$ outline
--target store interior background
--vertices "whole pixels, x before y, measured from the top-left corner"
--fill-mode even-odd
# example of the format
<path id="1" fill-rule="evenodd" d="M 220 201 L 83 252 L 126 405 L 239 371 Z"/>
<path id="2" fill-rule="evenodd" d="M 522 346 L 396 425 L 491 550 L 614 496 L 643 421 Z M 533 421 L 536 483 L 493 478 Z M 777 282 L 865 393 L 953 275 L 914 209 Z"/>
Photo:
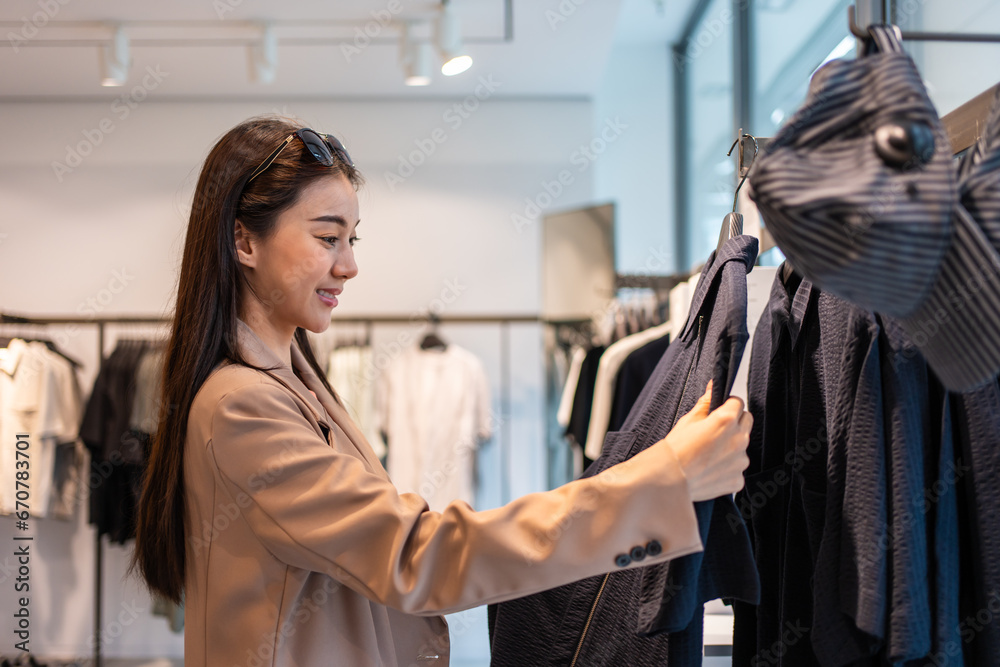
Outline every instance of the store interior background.
<path id="1" fill-rule="evenodd" d="M 201 163 L 213 143 L 234 124 L 259 112 L 288 114 L 342 139 L 368 181 L 360 193 L 359 276 L 348 284 L 335 315 L 420 315 L 435 307 L 443 316 L 489 314 L 540 315 L 542 215 L 614 201 L 618 273 L 680 274 L 708 259 L 735 186 L 734 161 L 725 155 L 739 128 L 769 137 L 803 100 L 811 73 L 828 57 L 854 54 L 843 0 L 511 0 L 511 41 L 504 40 L 505 0 L 452 0 L 474 66 L 454 78 L 435 73 L 429 87 L 404 86 L 396 25 L 381 28 L 371 43 L 346 57 L 342 45 L 354 45 L 355 30 L 398 3 L 384 0 L 277 2 L 273 0 L 178 0 L 167 3 L 132 3 L 125 0 L 12 0 L 0 6 L 0 147 L 0 311 L 19 315 L 169 316 L 190 201 Z M 490 376 L 499 427 L 479 453 L 481 510 L 548 486 L 542 324 L 511 324 L 510 405 L 501 405 L 501 331 L 498 325 L 443 325 L 442 336 L 480 356 Z M 33 578 L 33 652 L 43 656 L 87 656 L 93 648 L 94 538 L 83 504 L 74 523 L 37 520 Z M 134 581 L 122 581 L 128 550 L 104 545 L 103 655 L 113 658 L 181 659 L 184 641 L 149 611 L 151 601 Z M 995 44 L 908 44 L 942 115 L 997 82 L 1000 48 Z M 897 20 L 905 29 L 1000 33 L 1000 6 L 991 0 L 914 0 L 895 4 Z M 108 39 L 114 21 L 159 43 L 133 45 L 130 75 L 123 87 L 101 88 L 97 42 Z M 456 667 L 488 664 L 484 607 L 450 617 Z M 247 21 L 273 20 L 279 42 L 276 78 L 270 85 L 249 80 Z M 63 350 L 82 361 L 81 384 L 88 391 L 98 369 L 96 328 L 85 326 L 48 328 Z M 423 335 L 423 323 L 375 328 L 376 357 Z M 13 610 L 13 555 L 0 558 L 0 616 Z M 402 16 L 430 16 L 436 3 L 398 0 Z M 12 40 L 40 11 L 50 17 L 34 38 Z M 110 327 L 105 353 L 122 337 L 150 327 Z M 182 48 L 172 22 L 200 22 Z M 552 184 L 565 169 L 573 176 L 554 196 Z M 401 161 L 421 163 L 397 182 Z M 506 459 L 508 485 L 501 489 L 499 468 Z M 5 535 L 13 532 L 12 517 L 1 517 Z"/>

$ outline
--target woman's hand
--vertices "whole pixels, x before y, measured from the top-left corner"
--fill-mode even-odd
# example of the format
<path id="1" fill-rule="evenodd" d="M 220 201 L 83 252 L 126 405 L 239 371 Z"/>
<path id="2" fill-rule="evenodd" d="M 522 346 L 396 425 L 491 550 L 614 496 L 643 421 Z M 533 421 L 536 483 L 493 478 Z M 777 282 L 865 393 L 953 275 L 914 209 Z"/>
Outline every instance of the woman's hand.
<path id="1" fill-rule="evenodd" d="M 709 412 L 712 389 L 711 380 L 705 393 L 690 412 L 680 418 L 665 438 L 640 454 L 652 457 L 664 447 L 669 448 L 679 461 L 688 483 L 688 489 L 694 501 L 709 500 L 739 491 L 744 485 L 743 472 L 750 463 L 746 451 L 753 419 L 752 415 L 744 410 L 743 401 L 736 397 L 732 397 L 714 411 Z"/>

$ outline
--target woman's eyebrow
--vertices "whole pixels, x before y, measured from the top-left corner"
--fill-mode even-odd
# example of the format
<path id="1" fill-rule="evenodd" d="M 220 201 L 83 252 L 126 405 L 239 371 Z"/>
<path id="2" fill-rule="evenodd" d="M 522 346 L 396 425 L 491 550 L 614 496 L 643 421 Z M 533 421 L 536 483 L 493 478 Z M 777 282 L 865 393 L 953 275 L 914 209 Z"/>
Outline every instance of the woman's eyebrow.
<path id="1" fill-rule="evenodd" d="M 327 222 L 334 223 L 346 227 L 347 225 L 346 220 L 342 216 L 336 215 L 323 215 L 318 217 L 311 219 L 311 221 L 318 222 Z"/>
<path id="2" fill-rule="evenodd" d="M 312 219 L 309 221 L 320 222 L 328 222 L 340 225 L 340 226 L 347 227 L 346 220 L 342 216 L 336 215 L 324 215 Z M 359 219 L 355 224 L 355 228 L 360 224 L 361 220 Z"/>

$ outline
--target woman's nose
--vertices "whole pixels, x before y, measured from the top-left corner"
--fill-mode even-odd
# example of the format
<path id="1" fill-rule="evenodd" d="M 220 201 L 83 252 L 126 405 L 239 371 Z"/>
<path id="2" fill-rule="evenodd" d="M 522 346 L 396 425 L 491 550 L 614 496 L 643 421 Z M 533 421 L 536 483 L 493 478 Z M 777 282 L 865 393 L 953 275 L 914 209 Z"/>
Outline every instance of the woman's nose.
<path id="1" fill-rule="evenodd" d="M 335 262 L 333 268 L 333 274 L 337 277 L 348 279 L 355 277 L 358 273 L 358 267 L 355 260 L 353 248 L 348 248 L 348 250 L 339 256 Z"/>

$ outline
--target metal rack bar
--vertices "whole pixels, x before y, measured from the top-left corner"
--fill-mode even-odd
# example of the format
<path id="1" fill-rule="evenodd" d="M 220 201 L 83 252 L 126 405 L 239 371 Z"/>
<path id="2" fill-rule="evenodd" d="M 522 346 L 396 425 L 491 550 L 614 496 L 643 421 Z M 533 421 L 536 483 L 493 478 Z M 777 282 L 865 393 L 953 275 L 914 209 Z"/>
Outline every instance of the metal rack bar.
<path id="1" fill-rule="evenodd" d="M 510 502 L 510 424 L 508 418 L 511 408 L 511 365 L 510 360 L 511 354 L 510 321 L 501 322 L 500 329 L 501 377 L 501 426 L 506 423 L 506 428 L 502 428 L 500 435 L 501 478 L 500 483 L 502 505 Z"/>
<path id="2" fill-rule="evenodd" d="M 545 323 L 549 321 L 537 315 L 439 315 L 436 320 L 441 323 L 482 324 L 497 324 L 505 322 L 530 323 Z M 424 323 L 429 321 L 429 315 L 425 314 L 407 315 L 393 315 L 347 316 L 343 317 L 335 316 L 331 318 L 331 323 L 362 324 L 374 323 L 379 324 L 393 324 Z"/>
<path id="3" fill-rule="evenodd" d="M 103 613 L 103 541 L 99 530 L 95 525 L 95 565 L 94 624 L 94 652 L 93 659 L 95 667 L 101 667 L 102 663 L 101 646 L 101 632 Z M 105 364 L 104 356 L 105 324 L 101 321 L 98 325 L 98 347 L 99 373 Z"/>
<path id="4" fill-rule="evenodd" d="M 919 31 L 906 31 L 900 30 L 903 41 L 932 41 L 955 42 L 990 43 L 1000 43 L 1000 34 L 962 33 L 929 32 Z M 867 30 L 858 25 L 856 18 L 856 7 L 852 4 L 848 9 L 848 22 L 851 33 L 858 39 L 868 39 Z"/>

